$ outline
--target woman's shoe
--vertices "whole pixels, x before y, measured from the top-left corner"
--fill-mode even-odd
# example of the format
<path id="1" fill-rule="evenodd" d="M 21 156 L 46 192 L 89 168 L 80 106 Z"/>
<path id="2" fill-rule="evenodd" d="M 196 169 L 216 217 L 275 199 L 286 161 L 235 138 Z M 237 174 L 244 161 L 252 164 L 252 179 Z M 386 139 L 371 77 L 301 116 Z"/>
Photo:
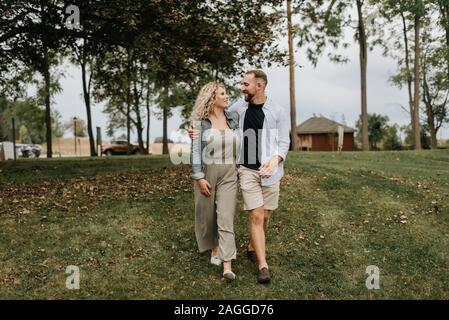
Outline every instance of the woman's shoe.
<path id="1" fill-rule="evenodd" d="M 231 281 L 236 279 L 236 275 L 230 270 L 225 270 L 223 274 L 223 277 L 228 280 L 232 280 Z"/>
<path id="2" fill-rule="evenodd" d="M 218 266 L 220 266 L 222 262 L 222 260 L 217 256 L 211 256 L 211 261 L 210 259 L 211 264 Z"/>

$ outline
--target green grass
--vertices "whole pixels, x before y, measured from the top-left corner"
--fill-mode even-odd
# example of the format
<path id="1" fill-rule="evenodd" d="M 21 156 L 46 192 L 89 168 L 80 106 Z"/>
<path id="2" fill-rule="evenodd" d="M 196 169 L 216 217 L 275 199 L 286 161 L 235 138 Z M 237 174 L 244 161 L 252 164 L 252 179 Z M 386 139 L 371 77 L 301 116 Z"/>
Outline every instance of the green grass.
<path id="1" fill-rule="evenodd" d="M 239 255 L 233 266 L 238 278 L 234 283 L 223 282 L 220 268 L 209 265 L 209 253 L 199 254 L 195 243 L 193 195 L 188 166 L 172 166 L 167 157 L 126 157 L 74 160 L 26 160 L 0 164 L 0 299 L 449 299 L 449 150 L 418 152 L 342 153 L 289 153 L 285 175 L 282 183 L 279 209 L 273 214 L 268 233 L 268 260 L 273 278 L 269 287 L 256 284 L 257 269 L 244 257 L 247 240 L 247 215 L 242 208 L 241 194 L 237 206 L 235 227 Z M 81 269 L 81 290 L 67 290 L 65 268 L 74 264 Z M 371 264 L 380 268 L 380 290 L 369 290 L 365 287 L 366 269 Z"/>

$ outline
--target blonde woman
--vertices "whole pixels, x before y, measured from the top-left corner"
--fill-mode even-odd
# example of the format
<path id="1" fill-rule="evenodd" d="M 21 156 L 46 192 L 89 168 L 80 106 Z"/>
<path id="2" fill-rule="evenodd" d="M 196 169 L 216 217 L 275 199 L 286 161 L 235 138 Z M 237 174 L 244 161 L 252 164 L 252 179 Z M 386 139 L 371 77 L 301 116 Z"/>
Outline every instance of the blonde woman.
<path id="1" fill-rule="evenodd" d="M 232 260 L 236 260 L 236 249 L 234 231 L 234 217 L 236 201 L 238 179 L 236 165 L 236 156 L 240 141 L 238 128 L 239 118 L 237 113 L 227 111 L 228 103 L 228 98 L 225 87 L 222 83 L 212 82 L 205 85 L 200 91 L 194 106 L 192 114 L 192 126 L 199 131 L 199 138 L 192 140 L 192 176 L 194 180 L 195 216 L 195 233 L 200 253 L 211 249 L 211 263 L 219 267 L 223 261 L 223 278 L 233 281 L 236 277 L 232 270 Z"/>

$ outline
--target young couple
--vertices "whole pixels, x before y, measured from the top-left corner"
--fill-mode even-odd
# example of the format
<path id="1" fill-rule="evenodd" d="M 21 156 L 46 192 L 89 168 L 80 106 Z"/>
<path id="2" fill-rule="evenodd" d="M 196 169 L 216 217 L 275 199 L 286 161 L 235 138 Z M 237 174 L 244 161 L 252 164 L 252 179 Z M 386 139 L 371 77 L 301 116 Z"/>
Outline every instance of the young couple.
<path id="1" fill-rule="evenodd" d="M 278 207 L 280 181 L 283 175 L 283 166 L 290 144 L 288 116 L 284 110 L 264 94 L 268 82 L 266 74 L 260 70 L 251 70 L 244 75 L 241 88 L 245 101 L 240 101 L 228 108 L 228 98 L 225 87 L 222 83 L 213 82 L 206 84 L 199 93 L 192 114 L 192 124 L 189 128 L 189 134 L 192 139 L 192 177 L 195 181 L 194 186 L 195 210 L 195 232 L 200 253 L 211 249 L 211 263 L 219 266 L 223 263 L 223 278 L 233 281 L 236 277 L 232 270 L 232 260 L 236 260 L 236 248 L 234 230 L 234 217 L 236 202 L 238 180 L 243 194 L 244 208 L 249 216 L 250 242 L 247 249 L 247 256 L 258 265 L 258 283 L 269 283 L 271 279 L 266 258 L 266 234 L 270 213 Z"/>

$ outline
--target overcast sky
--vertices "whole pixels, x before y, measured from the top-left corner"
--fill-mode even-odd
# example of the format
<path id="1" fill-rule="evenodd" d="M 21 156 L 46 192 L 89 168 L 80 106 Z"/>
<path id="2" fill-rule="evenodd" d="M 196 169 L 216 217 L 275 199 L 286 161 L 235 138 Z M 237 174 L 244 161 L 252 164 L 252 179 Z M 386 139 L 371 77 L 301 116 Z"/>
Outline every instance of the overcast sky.
<path id="1" fill-rule="evenodd" d="M 309 64 L 301 50 L 296 53 L 296 62 L 303 68 L 296 68 L 296 87 L 297 121 L 298 125 L 315 114 L 324 116 L 339 122 L 344 118 L 348 126 L 354 127 L 360 113 L 360 74 L 358 45 L 353 45 L 348 49 L 344 51 L 351 59 L 348 64 L 333 64 L 324 55 L 315 69 Z M 408 102 L 406 89 L 401 90 L 390 85 L 388 80 L 396 71 L 396 64 L 392 59 L 383 57 L 379 49 L 369 53 L 368 68 L 368 107 L 369 113 L 376 113 L 389 116 L 391 122 L 406 126 L 410 121 L 409 116 L 399 105 L 407 106 Z M 85 109 L 82 98 L 81 71 L 75 66 L 67 64 L 63 66 L 66 76 L 61 81 L 63 91 L 55 97 L 55 103 L 53 107 L 61 112 L 63 119 L 67 121 L 75 116 L 86 119 Z M 272 67 L 265 70 L 268 74 L 269 82 L 267 93 L 289 111 L 289 72 L 287 67 Z M 98 126 L 102 128 L 103 139 L 107 138 L 105 132 L 107 124 L 107 116 L 102 113 L 103 104 L 95 104 L 92 110 L 93 122 L 94 127 Z M 175 134 L 182 122 L 180 112 L 175 110 L 173 117 L 169 119 L 168 128 L 171 139 L 178 139 L 179 134 Z M 151 142 L 157 137 L 162 135 L 162 121 L 158 120 L 152 115 L 150 135 Z M 449 139 L 449 129 L 447 125 L 438 135 L 438 139 Z M 132 136 L 132 141 L 136 140 L 135 131 Z"/>

